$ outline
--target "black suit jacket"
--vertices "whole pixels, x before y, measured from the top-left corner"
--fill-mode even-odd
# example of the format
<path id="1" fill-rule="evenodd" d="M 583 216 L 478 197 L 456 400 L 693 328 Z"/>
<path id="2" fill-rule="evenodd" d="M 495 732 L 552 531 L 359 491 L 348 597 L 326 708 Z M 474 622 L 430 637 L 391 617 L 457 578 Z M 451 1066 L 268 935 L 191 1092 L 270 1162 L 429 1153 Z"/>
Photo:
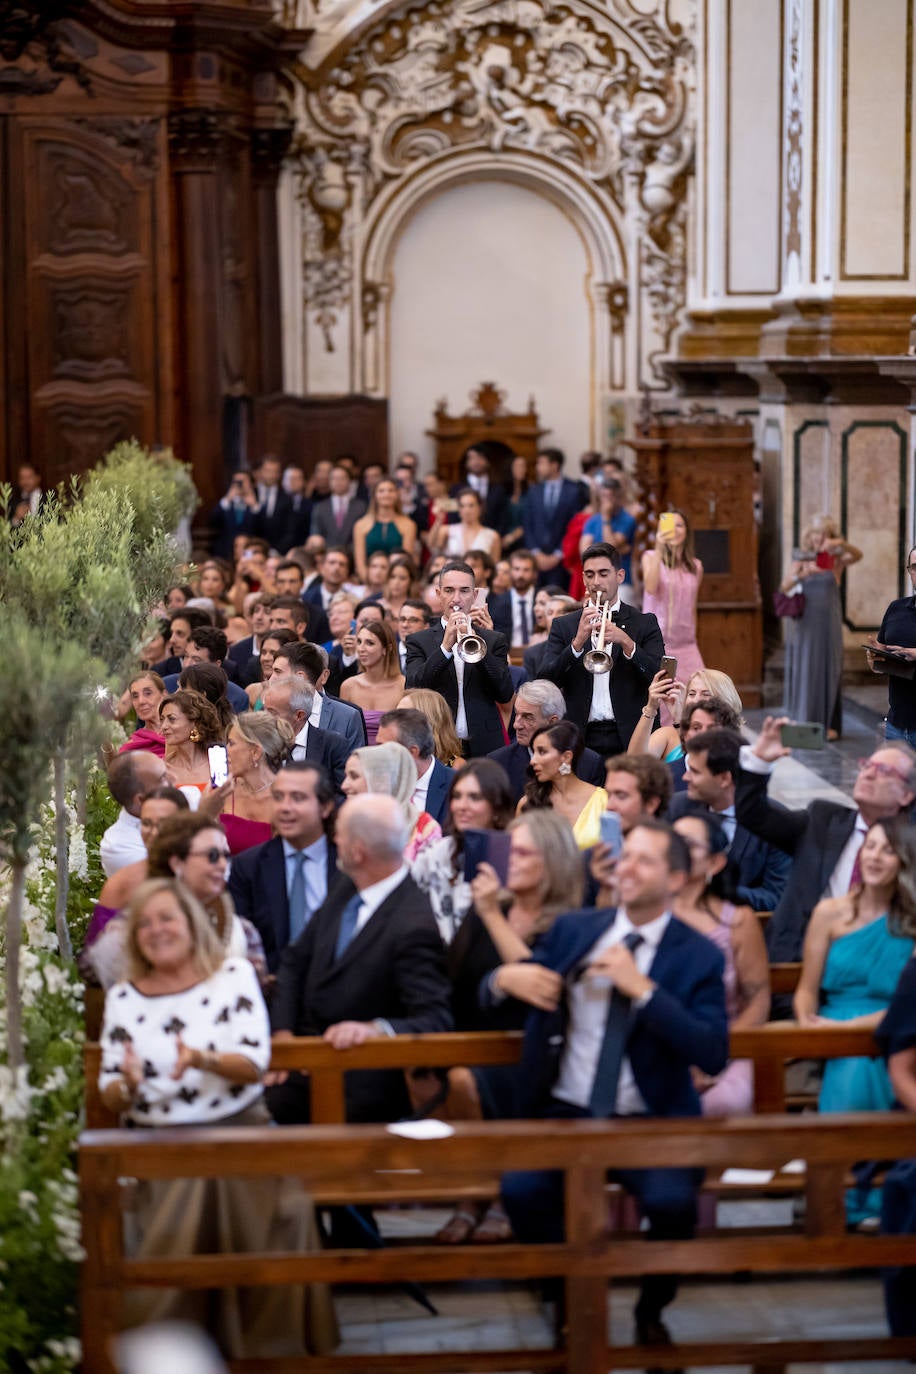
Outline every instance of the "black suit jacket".
<path id="1" fill-rule="evenodd" d="M 474 631 L 486 641 L 488 652 L 478 664 L 464 664 L 464 700 L 469 732 L 468 751 L 470 758 L 485 755 L 506 742 L 496 702 L 509 702 L 514 692 L 508 664 L 508 645 L 504 636 L 492 630 L 478 628 Z M 423 687 L 438 691 L 446 700 L 454 717 L 458 708 L 458 687 L 454 660 L 444 656 L 441 650 L 444 628 L 439 624 L 407 637 L 406 688 Z"/>
<path id="2" fill-rule="evenodd" d="M 619 644 L 612 645 L 612 667 L 610 675 L 611 702 L 624 750 L 627 745 L 648 696 L 648 686 L 659 669 L 664 650 L 663 637 L 655 615 L 642 613 L 621 601 L 616 622 L 637 645 L 632 659 L 625 659 Z M 584 728 L 590 716 L 594 678 L 583 665 L 584 654 L 577 659 L 571 647 L 579 625 L 580 612 L 575 611 L 554 620 L 548 638 L 546 652 L 540 666 L 540 676 L 554 682 L 564 693 L 567 706 L 566 717 Z"/>
<path id="3" fill-rule="evenodd" d="M 738 822 L 728 853 L 728 862 L 736 890 L 736 898 L 739 904 L 750 906 L 754 911 L 774 911 L 780 900 L 790 873 L 791 861 L 788 854 L 754 835 Z M 685 791 L 675 794 L 669 806 L 668 817 L 672 822 L 685 814 L 692 805 Z"/>
<path id="4" fill-rule="evenodd" d="M 259 506 L 255 514 L 253 533 L 266 540 L 272 548 L 285 553 L 284 542 L 292 507 L 292 500 L 282 488 L 278 491 L 272 515 L 268 515 L 265 506 Z"/>
<path id="5" fill-rule="evenodd" d="M 251 921 L 260 933 L 270 973 L 276 973 L 282 951 L 288 946 L 290 937 L 286 865 L 282 838 L 275 837 L 265 843 L 244 851 L 233 858 L 227 885 L 238 915 Z M 336 847 L 329 841 L 326 873 L 329 893 L 337 876 Z"/>
<path id="6" fill-rule="evenodd" d="M 540 481 L 528 489 L 524 512 L 524 533 L 526 548 L 551 554 L 560 547 L 570 521 L 586 505 L 587 496 L 578 482 L 563 477 L 557 503 L 552 511 L 547 510 L 545 498 L 545 484 Z M 549 581 L 557 580 L 555 576 L 541 575 Z M 554 574 L 563 572 L 562 566 L 553 570 Z"/>
<path id="7" fill-rule="evenodd" d="M 272 1006 L 273 1030 L 290 1030 L 299 1035 L 321 1035 L 329 1026 L 345 1020 L 386 1020 L 397 1034 L 442 1032 L 452 1030 L 451 990 L 446 970 L 446 955 L 428 899 L 408 875 L 382 903 L 337 961 L 334 956 L 343 907 L 356 890 L 349 879 L 340 874 L 324 905 L 316 912 L 296 942 L 282 954 Z M 402 1071 L 368 1071 L 346 1075 L 347 1120 L 355 1121 L 393 1120 L 407 1108 Z"/>
<path id="8" fill-rule="evenodd" d="M 301 493 L 290 497 L 290 508 L 280 551 L 286 553 L 289 549 L 305 544 L 310 532 L 312 515 L 312 502 L 308 497 Z"/>
<path id="9" fill-rule="evenodd" d="M 486 495 L 481 514 L 481 522 L 483 526 L 494 529 L 501 535 L 508 531 L 509 502 L 505 488 L 495 483 L 490 478 Z M 453 485 L 450 489 L 450 496 L 454 498 L 462 490 L 472 485 L 466 480 Z"/>
<path id="10" fill-rule="evenodd" d="M 305 752 L 305 759 L 322 765 L 332 778 L 335 788 L 339 794 L 343 778 L 346 762 L 352 749 L 345 737 L 333 731 L 321 729 L 310 724 L 307 732 Z M 298 757 L 297 749 L 294 753 Z"/>
<path id="11" fill-rule="evenodd" d="M 520 799 L 529 780 L 528 771 L 530 757 L 528 747 L 515 743 L 492 752 L 489 757 L 503 768 L 507 775 L 516 802 Z M 584 781 L 594 785 L 604 787 L 606 778 L 606 769 L 604 761 L 595 751 L 585 748 L 576 769 L 577 776 Z"/>
<path id="12" fill-rule="evenodd" d="M 757 836 L 791 856 L 792 862 L 782 896 L 767 927 L 766 938 L 771 962 L 800 961 L 807 924 L 814 907 L 824 894 L 836 864 L 855 827 L 857 813 L 855 809 L 825 800 L 815 800 L 807 810 L 790 810 L 771 803 L 767 796 L 768 775 L 741 769 L 736 794 L 736 815 L 739 823 Z"/>

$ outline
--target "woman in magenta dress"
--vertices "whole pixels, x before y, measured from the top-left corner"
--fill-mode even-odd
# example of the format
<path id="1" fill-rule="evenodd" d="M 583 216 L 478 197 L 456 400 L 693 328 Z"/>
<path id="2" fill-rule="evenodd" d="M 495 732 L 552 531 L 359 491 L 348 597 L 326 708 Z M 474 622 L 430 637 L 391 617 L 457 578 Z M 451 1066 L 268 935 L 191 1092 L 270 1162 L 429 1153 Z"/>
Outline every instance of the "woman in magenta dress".
<path id="1" fill-rule="evenodd" d="M 683 682 L 705 667 L 696 639 L 696 613 L 698 594 L 703 574 L 702 564 L 693 551 L 693 540 L 688 520 L 681 510 L 670 510 L 668 522 L 660 515 L 655 548 L 643 553 L 641 564 L 644 589 L 643 612 L 655 614 L 662 632 L 666 654 L 677 659 L 677 677 Z M 672 723 L 666 706 L 662 711 L 662 724 Z"/>
<path id="2" fill-rule="evenodd" d="M 200 812 L 212 816 L 218 813 L 233 856 L 272 838 L 272 804 L 270 791 L 275 775 L 289 757 L 294 740 L 292 726 L 266 712 L 249 711 L 236 716 L 227 739 L 229 778 L 225 784 L 205 794 L 200 803 Z"/>
<path id="3" fill-rule="evenodd" d="M 140 673 L 130 681 L 127 696 L 136 715 L 138 724 L 132 735 L 121 747 L 119 752 L 142 750 L 154 753 L 159 757 L 165 757 L 165 741 L 158 729 L 159 721 L 159 708 L 167 693 L 165 683 L 159 675 L 148 670 Z"/>

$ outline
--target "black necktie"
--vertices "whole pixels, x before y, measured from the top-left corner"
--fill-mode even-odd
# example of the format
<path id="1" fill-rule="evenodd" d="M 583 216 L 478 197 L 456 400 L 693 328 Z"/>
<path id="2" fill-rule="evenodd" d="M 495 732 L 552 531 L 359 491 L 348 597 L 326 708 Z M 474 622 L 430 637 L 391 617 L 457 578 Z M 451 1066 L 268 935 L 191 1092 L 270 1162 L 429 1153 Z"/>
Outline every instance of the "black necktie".
<path id="1" fill-rule="evenodd" d="M 519 598 L 519 608 L 521 632 L 521 644 L 528 645 L 530 638 L 528 612 L 527 604 L 525 599 Z"/>
<path id="2" fill-rule="evenodd" d="M 599 1118 L 611 1117 L 615 1112 L 619 1079 L 630 1023 L 631 999 L 625 995 L 615 985 L 610 998 L 608 1014 L 589 1101 L 589 1106 L 593 1116 Z M 622 942 L 631 953 L 643 942 L 643 937 L 637 931 L 631 931 Z"/>

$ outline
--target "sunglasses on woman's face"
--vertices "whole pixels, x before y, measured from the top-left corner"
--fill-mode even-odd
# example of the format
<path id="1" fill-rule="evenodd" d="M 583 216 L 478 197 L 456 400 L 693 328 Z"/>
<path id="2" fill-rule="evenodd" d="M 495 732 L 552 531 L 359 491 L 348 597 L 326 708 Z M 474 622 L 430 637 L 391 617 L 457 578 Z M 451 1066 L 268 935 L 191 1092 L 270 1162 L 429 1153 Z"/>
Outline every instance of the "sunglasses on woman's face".
<path id="1" fill-rule="evenodd" d="M 196 851 L 190 850 L 187 857 L 202 857 L 207 863 L 212 865 L 222 861 L 228 861 L 230 854 L 228 850 L 214 846 L 206 850 Z"/>

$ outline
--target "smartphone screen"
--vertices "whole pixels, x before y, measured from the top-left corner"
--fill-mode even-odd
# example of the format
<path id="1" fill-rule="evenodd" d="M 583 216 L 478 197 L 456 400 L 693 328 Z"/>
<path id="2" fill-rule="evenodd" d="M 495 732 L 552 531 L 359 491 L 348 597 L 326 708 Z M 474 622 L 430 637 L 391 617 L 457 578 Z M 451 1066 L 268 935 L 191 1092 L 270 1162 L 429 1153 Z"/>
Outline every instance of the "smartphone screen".
<path id="1" fill-rule="evenodd" d="M 780 727 L 780 737 L 782 745 L 787 748 L 814 750 L 822 750 L 825 746 L 825 735 L 824 726 L 818 722 L 798 722 L 784 725 Z"/>
<path id="2" fill-rule="evenodd" d="M 208 761 L 212 786 L 217 789 L 227 781 L 229 776 L 227 751 L 224 745 L 215 745 L 208 748 Z"/>
<path id="3" fill-rule="evenodd" d="M 615 812 L 608 810 L 601 815 L 599 821 L 599 832 L 601 843 L 609 845 L 613 857 L 618 857 L 622 849 L 623 838 L 621 821 L 619 815 Z"/>
<path id="4" fill-rule="evenodd" d="M 464 879 L 468 882 L 473 880 L 481 863 L 489 863 L 495 870 L 502 884 L 507 881 L 509 852 L 512 837 L 504 831 L 469 828 L 464 831 Z"/>

